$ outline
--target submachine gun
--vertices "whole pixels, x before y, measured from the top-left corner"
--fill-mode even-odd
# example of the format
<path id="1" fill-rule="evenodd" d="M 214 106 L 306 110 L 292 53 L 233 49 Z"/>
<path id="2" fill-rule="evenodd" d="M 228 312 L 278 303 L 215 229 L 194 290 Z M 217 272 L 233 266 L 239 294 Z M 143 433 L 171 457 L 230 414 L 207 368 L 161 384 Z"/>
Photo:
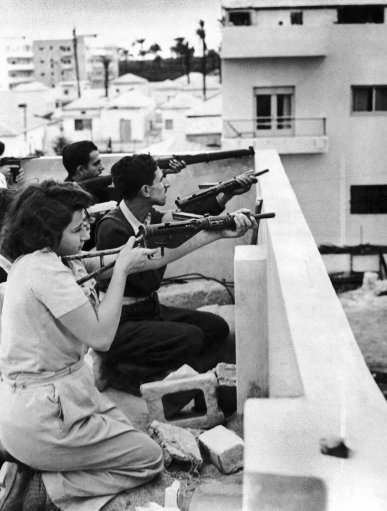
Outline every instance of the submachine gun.
<path id="1" fill-rule="evenodd" d="M 177 213 L 177 217 L 186 215 L 188 219 L 156 224 L 145 225 L 140 227 L 139 235 L 136 239 L 135 246 L 141 246 L 149 248 L 177 248 L 192 237 L 197 233 L 203 230 L 210 231 L 220 231 L 226 229 L 235 230 L 236 226 L 233 216 L 229 214 L 220 216 L 206 216 L 181 214 Z M 78 284 L 82 284 L 88 280 L 97 276 L 114 266 L 115 262 L 102 266 L 104 256 L 112 254 L 117 254 L 122 248 L 115 248 L 113 249 L 103 250 L 62 257 L 66 261 L 95 257 L 99 257 L 101 262 L 101 268 L 76 281 Z M 257 220 L 266 219 L 275 217 L 275 213 L 270 212 L 252 215 Z"/>
<path id="2" fill-rule="evenodd" d="M 244 175 L 242 174 L 216 184 L 202 185 L 198 186 L 203 190 L 181 198 L 178 197 L 175 202 L 176 206 L 182 211 L 187 212 L 193 212 L 205 199 L 216 196 L 220 193 L 225 193 L 233 191 L 241 186 L 237 179 Z M 268 168 L 260 171 L 247 171 L 255 178 L 253 182 L 257 182 L 257 177 L 266 173 L 270 170 Z"/>

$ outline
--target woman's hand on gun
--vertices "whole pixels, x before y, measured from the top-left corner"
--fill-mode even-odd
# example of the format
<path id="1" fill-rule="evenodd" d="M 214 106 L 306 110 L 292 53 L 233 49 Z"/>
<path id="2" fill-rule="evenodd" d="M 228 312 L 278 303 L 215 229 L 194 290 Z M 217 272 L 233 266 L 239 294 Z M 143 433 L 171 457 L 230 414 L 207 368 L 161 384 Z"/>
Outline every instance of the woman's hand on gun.
<path id="1" fill-rule="evenodd" d="M 122 248 L 117 258 L 115 267 L 118 271 L 122 271 L 126 275 L 143 271 L 146 264 L 148 260 L 152 258 L 157 251 L 154 249 L 149 249 L 141 247 L 133 247 L 136 241 L 136 237 L 130 237 L 128 241 Z"/>
<path id="2" fill-rule="evenodd" d="M 222 236 L 228 238 L 232 238 L 239 237 L 245 234 L 248 230 L 258 226 L 252 212 L 248 208 L 243 208 L 231 213 L 235 223 L 235 229 L 231 229 L 222 231 Z"/>

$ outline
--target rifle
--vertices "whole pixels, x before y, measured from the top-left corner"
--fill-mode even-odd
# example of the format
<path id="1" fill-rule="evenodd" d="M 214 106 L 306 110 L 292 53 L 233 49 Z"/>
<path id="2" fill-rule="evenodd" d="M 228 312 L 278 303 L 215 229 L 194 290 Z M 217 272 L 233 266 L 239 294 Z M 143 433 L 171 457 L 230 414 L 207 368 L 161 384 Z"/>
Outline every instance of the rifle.
<path id="1" fill-rule="evenodd" d="M 180 161 L 184 161 L 187 165 L 204 162 L 208 163 L 208 162 L 217 160 L 247 156 L 255 154 L 252 145 L 249 149 L 245 149 L 225 151 L 218 151 L 206 153 L 178 155 L 173 155 L 169 157 L 161 158 L 155 160 L 159 168 L 163 170 L 164 175 L 176 173 L 180 171 L 175 171 L 169 168 L 170 161 L 173 159 Z M 97 195 L 105 190 L 108 195 L 107 200 L 121 200 L 116 191 L 112 185 L 112 177 L 109 173 L 108 175 L 102 175 L 80 181 L 79 184 L 87 191 L 93 195 Z"/>
<path id="2" fill-rule="evenodd" d="M 230 158 L 237 158 L 246 156 L 250 156 L 255 154 L 254 149 L 251 145 L 248 149 L 244 149 L 225 151 L 217 151 L 205 153 L 178 155 L 172 155 L 169 157 L 161 158 L 156 160 L 159 168 L 163 170 L 165 174 L 172 174 L 177 172 L 169 168 L 170 161 L 173 159 L 180 161 L 184 161 L 186 165 L 189 165 L 197 163 L 207 163 L 218 160 Z"/>
<path id="3" fill-rule="evenodd" d="M 211 216 L 187 215 L 188 219 L 163 223 L 140 226 L 139 235 L 136 239 L 134 246 L 142 246 L 148 248 L 177 248 L 200 231 L 204 230 L 209 231 L 218 231 L 226 229 L 235 230 L 236 226 L 235 221 L 232 215 L 228 214 L 221 216 Z M 93 272 L 77 280 L 77 284 L 82 284 L 88 280 L 97 276 L 114 266 L 114 261 L 102 267 L 102 256 L 120 253 L 121 247 L 112 249 L 96 251 L 66 256 L 62 258 L 65 261 L 77 260 L 95 257 L 99 257 L 101 261 L 101 267 Z M 275 213 L 269 212 L 260 214 L 250 215 L 257 220 L 275 217 Z"/>
<path id="4" fill-rule="evenodd" d="M 178 197 L 175 202 L 176 206 L 183 211 L 190 211 L 194 205 L 196 205 L 206 198 L 217 195 L 222 192 L 222 193 L 233 191 L 241 186 L 237 179 L 243 175 L 242 174 L 230 179 L 219 183 L 214 185 L 199 185 L 199 187 L 205 187 L 205 189 L 187 196 L 180 198 Z M 269 169 L 265 169 L 261 171 L 255 171 L 251 173 L 255 178 L 269 171 Z M 254 182 L 257 182 L 257 179 L 254 179 Z"/>

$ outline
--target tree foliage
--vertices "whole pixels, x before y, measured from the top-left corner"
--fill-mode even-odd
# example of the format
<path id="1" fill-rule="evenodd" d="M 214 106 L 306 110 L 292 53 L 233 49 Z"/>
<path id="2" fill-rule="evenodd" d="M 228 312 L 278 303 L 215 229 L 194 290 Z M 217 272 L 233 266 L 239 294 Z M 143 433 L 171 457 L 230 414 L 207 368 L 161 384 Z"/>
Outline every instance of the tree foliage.
<path id="1" fill-rule="evenodd" d="M 190 73 L 192 69 L 192 58 L 195 51 L 194 47 L 190 45 L 188 41 L 186 41 L 184 37 L 178 37 L 174 39 L 176 43 L 170 49 L 175 55 L 181 59 L 183 65 L 184 71 L 187 77 L 187 82 L 190 83 Z"/>

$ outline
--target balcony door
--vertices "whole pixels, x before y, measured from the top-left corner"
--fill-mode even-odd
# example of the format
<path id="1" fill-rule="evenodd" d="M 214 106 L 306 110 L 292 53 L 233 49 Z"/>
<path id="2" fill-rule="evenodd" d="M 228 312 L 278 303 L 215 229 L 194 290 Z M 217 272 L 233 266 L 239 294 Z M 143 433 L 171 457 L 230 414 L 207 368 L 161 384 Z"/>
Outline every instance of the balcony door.
<path id="1" fill-rule="evenodd" d="M 282 87 L 260 88 L 258 87 L 254 89 L 255 98 L 256 118 L 255 126 L 256 128 L 256 136 L 286 136 L 293 135 L 293 128 L 294 123 L 293 119 L 294 87 Z"/>

